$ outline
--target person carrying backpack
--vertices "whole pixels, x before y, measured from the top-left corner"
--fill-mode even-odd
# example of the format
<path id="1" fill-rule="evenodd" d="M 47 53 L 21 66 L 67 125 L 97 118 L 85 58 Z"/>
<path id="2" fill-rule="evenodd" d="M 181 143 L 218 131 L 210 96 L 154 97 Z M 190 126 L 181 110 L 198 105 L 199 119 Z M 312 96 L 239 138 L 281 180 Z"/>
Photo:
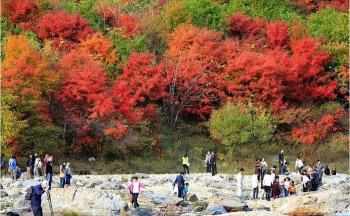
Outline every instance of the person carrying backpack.
<path id="1" fill-rule="evenodd" d="M 177 176 L 173 184 L 174 188 L 176 183 L 178 190 L 178 196 L 179 198 L 183 198 L 183 192 L 185 180 L 184 179 L 184 172 L 180 172 L 180 175 Z"/>
<path id="2" fill-rule="evenodd" d="M 43 181 L 43 182 L 35 186 L 30 187 L 28 190 L 26 196 L 25 194 L 25 199 L 30 200 L 31 202 L 31 208 L 33 212 L 34 216 L 43 216 L 43 214 L 41 204 L 41 200 L 42 194 L 48 191 L 48 183 L 47 181 Z"/>
<path id="3" fill-rule="evenodd" d="M 10 175 L 12 176 L 13 180 L 16 180 L 17 179 L 16 175 L 17 177 L 17 162 L 14 155 L 12 155 L 11 159 L 9 161 L 9 168 L 8 170 Z"/>

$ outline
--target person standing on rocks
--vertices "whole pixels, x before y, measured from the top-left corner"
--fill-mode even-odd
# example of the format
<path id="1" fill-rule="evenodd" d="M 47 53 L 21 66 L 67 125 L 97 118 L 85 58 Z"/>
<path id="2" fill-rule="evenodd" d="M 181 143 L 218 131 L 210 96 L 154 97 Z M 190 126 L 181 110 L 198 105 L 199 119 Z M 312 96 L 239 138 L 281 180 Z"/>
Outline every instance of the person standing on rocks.
<path id="1" fill-rule="evenodd" d="M 66 168 L 66 164 L 64 161 L 60 166 L 59 176 L 60 178 L 60 187 L 63 188 L 64 188 L 65 184 L 65 178 Z"/>
<path id="2" fill-rule="evenodd" d="M 240 168 L 239 172 L 236 176 L 237 187 L 237 191 L 236 192 L 238 197 L 241 197 L 242 195 L 243 179 L 243 175 L 244 169 L 242 168 Z"/>
<path id="3" fill-rule="evenodd" d="M 271 189 L 273 181 L 271 174 L 271 172 L 269 169 L 265 175 L 264 174 L 263 185 L 265 190 L 266 200 L 270 201 L 271 197 Z"/>
<path id="4" fill-rule="evenodd" d="M 281 193 L 280 188 L 279 177 L 277 174 L 274 180 L 273 179 L 272 188 L 272 195 L 273 199 L 277 199 L 280 195 L 280 191 Z"/>
<path id="5" fill-rule="evenodd" d="M 183 154 L 182 161 L 183 169 L 185 174 L 188 173 L 186 174 L 190 174 L 189 169 L 190 164 L 189 163 L 189 158 L 187 152 L 184 156 Z"/>
<path id="6" fill-rule="evenodd" d="M 298 173 L 301 174 L 301 171 L 303 168 L 304 167 L 303 162 L 300 158 L 299 155 L 296 159 L 295 165 L 295 169 L 298 170 Z"/>
<path id="7" fill-rule="evenodd" d="M 205 159 L 206 169 L 207 173 L 211 172 L 211 164 L 210 163 L 211 155 L 210 151 L 208 151 L 206 156 Z"/>
<path id="8" fill-rule="evenodd" d="M 302 174 L 302 180 L 303 188 L 303 192 L 309 192 L 311 189 L 311 182 L 309 177 L 305 169 L 304 171 L 303 169 Z"/>
<path id="9" fill-rule="evenodd" d="M 42 172 L 45 177 L 46 175 L 46 166 L 49 158 L 49 154 L 45 154 L 45 156 L 43 162 L 44 163 L 42 167 Z"/>
<path id="10" fill-rule="evenodd" d="M 282 149 L 281 152 L 279 154 L 279 174 L 281 175 L 283 173 L 282 168 L 284 166 L 285 160 L 284 156 L 284 152 Z"/>
<path id="11" fill-rule="evenodd" d="M 14 155 L 13 154 L 9 161 L 9 168 L 8 170 L 14 181 L 15 180 L 17 179 L 16 174 L 17 176 L 17 163 L 16 159 Z"/>
<path id="12" fill-rule="evenodd" d="M 35 154 L 35 158 L 34 169 L 34 176 L 35 178 L 40 177 L 40 173 L 39 170 L 41 169 L 42 163 L 40 158 L 38 154 Z"/>
<path id="13" fill-rule="evenodd" d="M 31 198 L 31 206 L 34 216 L 42 216 L 43 214 L 41 204 L 41 200 L 42 194 L 48 191 L 48 185 L 47 181 L 43 181 L 43 182 L 35 186 L 34 187 L 32 191 Z"/>
<path id="14" fill-rule="evenodd" d="M 184 172 L 180 172 L 180 173 L 176 178 L 173 184 L 173 186 L 174 188 L 176 184 L 177 185 L 178 191 L 178 196 L 179 198 L 183 198 L 183 192 L 185 180 L 184 179 Z"/>
<path id="15" fill-rule="evenodd" d="M 66 165 L 65 180 L 65 184 L 67 187 L 70 186 L 70 182 L 72 177 L 72 174 L 70 166 L 70 162 L 67 162 Z"/>
<path id="16" fill-rule="evenodd" d="M 263 180 L 266 173 L 268 169 L 267 163 L 266 162 L 264 158 L 262 158 L 261 161 L 260 166 L 261 164 L 261 173 L 260 178 L 261 176 L 260 180 L 261 178 L 261 184 L 263 188 Z"/>
<path id="17" fill-rule="evenodd" d="M 261 171 L 261 162 L 259 158 L 258 157 L 255 161 L 255 174 L 256 174 L 258 179 L 260 179 Z"/>
<path id="18" fill-rule="evenodd" d="M 34 155 L 30 154 L 26 161 L 26 166 L 27 170 L 26 175 L 27 173 L 27 180 L 32 178 L 31 173 L 31 169 L 33 156 Z"/>
<path id="19" fill-rule="evenodd" d="M 128 186 L 128 188 L 132 196 L 131 204 L 135 207 L 134 208 L 140 207 L 139 206 L 138 201 L 137 201 L 139 194 L 140 193 L 143 188 L 144 190 L 144 185 L 140 182 L 138 181 L 138 177 L 134 176 Z"/>
<path id="20" fill-rule="evenodd" d="M 48 158 L 46 165 L 45 174 L 46 172 L 46 179 L 48 182 L 48 186 L 49 190 L 51 190 L 51 186 L 53 173 L 53 156 L 50 155 Z"/>
<path id="21" fill-rule="evenodd" d="M 217 160 L 216 155 L 214 152 L 214 150 L 211 154 L 210 162 L 211 166 L 212 177 L 213 175 L 214 177 L 217 173 L 217 171 L 216 160 Z"/>
<path id="22" fill-rule="evenodd" d="M 259 189 L 258 185 L 259 183 L 258 176 L 256 173 L 251 176 L 251 181 L 253 192 L 253 199 L 258 199 Z"/>
<path id="23" fill-rule="evenodd" d="M 319 182 L 321 186 L 322 183 L 323 174 L 324 170 L 324 166 L 323 164 L 319 159 L 316 164 L 316 170 L 319 176 Z"/>

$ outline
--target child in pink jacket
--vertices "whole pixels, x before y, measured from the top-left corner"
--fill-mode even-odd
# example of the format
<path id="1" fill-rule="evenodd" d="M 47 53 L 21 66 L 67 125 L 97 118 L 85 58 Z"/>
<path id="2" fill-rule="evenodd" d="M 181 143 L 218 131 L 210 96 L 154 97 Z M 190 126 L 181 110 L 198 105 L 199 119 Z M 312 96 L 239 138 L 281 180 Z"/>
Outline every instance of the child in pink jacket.
<path id="1" fill-rule="evenodd" d="M 132 196 L 131 203 L 134 207 L 135 208 L 139 207 L 139 205 L 137 201 L 138 196 L 142 189 L 144 189 L 144 185 L 140 182 L 138 181 L 138 177 L 135 176 L 131 178 L 131 182 L 129 183 L 128 188 Z"/>

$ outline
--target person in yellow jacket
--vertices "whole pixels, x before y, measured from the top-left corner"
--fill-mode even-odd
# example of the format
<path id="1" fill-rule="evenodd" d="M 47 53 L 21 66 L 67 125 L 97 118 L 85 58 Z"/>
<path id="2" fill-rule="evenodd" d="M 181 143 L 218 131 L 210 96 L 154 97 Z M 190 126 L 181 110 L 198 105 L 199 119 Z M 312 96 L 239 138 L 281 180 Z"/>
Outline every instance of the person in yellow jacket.
<path id="1" fill-rule="evenodd" d="M 185 175 L 186 173 L 189 174 L 190 174 L 189 172 L 189 168 L 190 164 L 189 163 L 189 159 L 187 153 L 182 157 L 182 163 Z"/>

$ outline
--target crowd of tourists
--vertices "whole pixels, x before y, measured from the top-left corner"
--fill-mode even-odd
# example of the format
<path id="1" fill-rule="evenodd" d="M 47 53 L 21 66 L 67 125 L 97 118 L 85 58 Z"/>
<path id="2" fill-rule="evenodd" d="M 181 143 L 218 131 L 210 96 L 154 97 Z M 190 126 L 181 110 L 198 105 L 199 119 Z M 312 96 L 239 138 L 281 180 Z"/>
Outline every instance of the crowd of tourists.
<path id="1" fill-rule="evenodd" d="M 297 179 L 292 179 L 297 177 L 301 180 L 302 188 L 302 192 L 317 191 L 322 184 L 323 175 L 336 175 L 336 169 L 325 166 L 319 160 L 313 167 L 310 163 L 305 166 L 303 160 L 298 156 L 295 161 L 295 169 L 299 175 L 289 175 L 288 162 L 282 149 L 278 156 L 278 164 L 269 167 L 266 161 L 263 157 L 256 159 L 254 168 L 255 172 L 250 177 L 252 199 L 265 199 L 269 201 L 277 198 L 290 196 L 297 193 Z M 21 175 L 26 179 L 34 179 L 42 176 L 46 177 L 44 181 L 32 188 L 30 198 L 34 215 L 42 215 L 41 202 L 41 195 L 51 189 L 53 173 L 53 155 L 46 154 L 43 159 L 37 153 L 29 155 L 25 163 L 26 171 L 23 175 L 15 156 L 11 157 L 8 162 L 8 172 L 13 180 L 17 180 Z M 172 184 L 173 189 L 170 195 L 176 194 L 180 199 L 185 199 L 189 191 L 189 182 L 185 180 L 185 175 L 190 173 L 189 168 L 190 166 L 188 153 L 182 156 L 182 164 L 183 170 L 175 179 Z M 130 194 L 130 202 L 134 208 L 140 207 L 137 200 L 139 195 L 145 186 L 139 181 L 137 176 L 133 176 L 128 186 Z M 59 166 L 60 187 L 63 188 L 69 186 L 71 182 L 72 174 L 69 161 L 63 161 Z M 212 151 L 208 151 L 204 161 L 207 173 L 211 173 L 213 176 L 217 174 L 217 161 L 216 154 Z M 236 196 L 242 196 L 242 189 L 247 187 L 244 183 L 243 179 L 245 178 L 244 169 L 240 168 L 236 178 L 237 185 Z M 5 167 L 5 163 L 3 155 L 1 155 L 1 171 Z"/>
<path id="2" fill-rule="evenodd" d="M 288 170 L 288 162 L 285 157 L 282 149 L 278 157 L 278 167 L 275 165 L 270 168 L 264 158 L 258 158 L 255 162 L 255 172 L 251 177 L 252 199 L 265 199 L 269 201 L 272 199 L 276 199 L 282 197 L 286 197 L 297 193 L 297 179 L 294 179 Z M 324 166 L 320 159 L 313 167 L 310 163 L 305 166 L 299 155 L 295 162 L 295 169 L 298 173 L 298 178 L 301 178 L 302 192 L 317 191 L 322 184 L 322 180 L 323 174 L 328 175 L 335 175 L 336 172 L 335 168 L 331 169 L 327 166 Z M 236 176 L 237 188 L 237 196 L 241 196 L 242 192 L 244 172 L 244 168 L 241 168 Z"/>

